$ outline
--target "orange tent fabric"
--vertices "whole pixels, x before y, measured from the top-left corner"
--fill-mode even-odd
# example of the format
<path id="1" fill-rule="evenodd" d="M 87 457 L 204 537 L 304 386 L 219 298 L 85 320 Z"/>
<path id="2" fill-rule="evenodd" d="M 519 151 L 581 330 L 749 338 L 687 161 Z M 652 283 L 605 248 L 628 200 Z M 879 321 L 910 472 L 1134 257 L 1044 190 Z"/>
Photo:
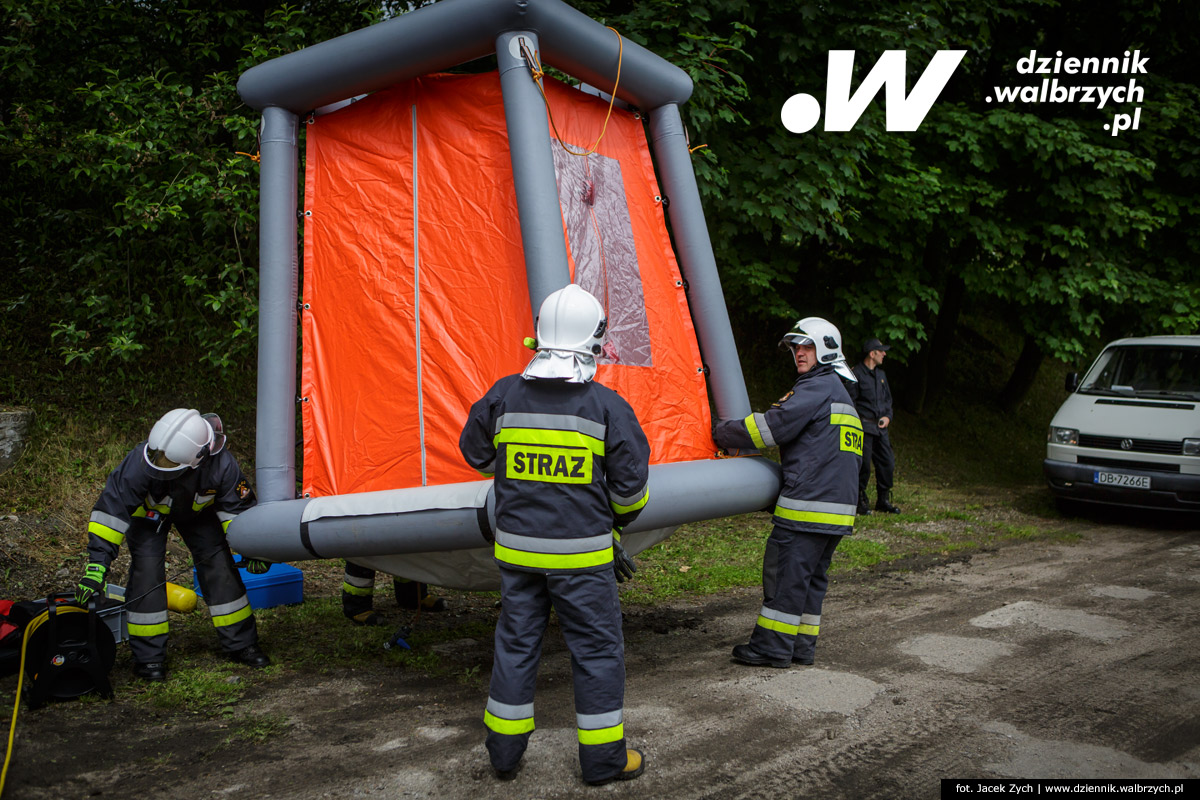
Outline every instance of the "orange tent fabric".
<path id="1" fill-rule="evenodd" d="M 492 73 L 468 76 L 430 75 L 377 93 L 307 125 L 304 242 L 302 404 L 304 494 L 319 496 L 479 480 L 458 453 L 457 439 L 470 406 L 497 378 L 522 370 L 532 355 L 521 343 L 533 330 L 499 77 Z M 677 264 L 672 252 L 642 122 L 633 112 L 614 109 L 597 152 L 585 158 L 560 151 L 555 157 L 573 278 L 607 304 L 617 346 L 614 363 L 602 363 L 596 378 L 630 400 L 651 442 L 653 463 L 703 459 L 714 455 L 706 384 Z M 608 103 L 546 79 L 546 89 L 555 126 L 568 146 L 582 153 L 600 136 Z"/>

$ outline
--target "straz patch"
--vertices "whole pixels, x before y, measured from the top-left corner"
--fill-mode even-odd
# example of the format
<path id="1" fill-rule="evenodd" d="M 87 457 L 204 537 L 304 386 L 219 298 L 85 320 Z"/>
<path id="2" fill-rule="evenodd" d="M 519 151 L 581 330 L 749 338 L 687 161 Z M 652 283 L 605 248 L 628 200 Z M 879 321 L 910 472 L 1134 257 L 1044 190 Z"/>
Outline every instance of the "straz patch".
<path id="1" fill-rule="evenodd" d="M 592 482 L 592 453 L 585 449 L 515 444 L 509 443 L 507 447 L 505 476 L 510 479 L 571 484 L 587 484 Z"/>
<path id="2" fill-rule="evenodd" d="M 840 450 L 853 452 L 862 457 L 863 443 L 863 433 L 860 429 L 848 426 L 840 426 Z"/>
<path id="3" fill-rule="evenodd" d="M 789 399 L 794 395 L 794 391 L 789 391 L 782 397 L 774 403 L 773 402 L 772 407 L 778 408 Z"/>
<path id="4" fill-rule="evenodd" d="M 238 483 L 236 487 L 236 491 L 240 499 L 245 499 L 250 492 L 250 488 L 246 480 L 242 478 Z"/>

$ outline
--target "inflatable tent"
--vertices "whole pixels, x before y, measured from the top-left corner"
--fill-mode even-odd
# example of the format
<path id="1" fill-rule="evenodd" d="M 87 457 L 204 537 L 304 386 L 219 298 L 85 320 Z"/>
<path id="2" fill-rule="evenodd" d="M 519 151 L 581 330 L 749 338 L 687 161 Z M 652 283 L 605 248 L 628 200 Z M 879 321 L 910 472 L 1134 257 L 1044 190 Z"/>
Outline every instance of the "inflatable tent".
<path id="1" fill-rule="evenodd" d="M 521 370 L 532 355 L 521 342 L 533 332 L 533 314 L 547 294 L 574 280 L 606 304 L 611 329 L 597 378 L 630 400 L 652 444 L 650 501 L 623 541 L 635 553 L 665 537 L 681 523 L 767 508 L 779 492 L 778 468 L 763 458 L 720 459 L 710 438 L 709 388 L 720 417 L 743 417 L 750 411 L 677 108 L 690 95 L 691 82 L 680 70 L 557 0 L 447 0 L 258 66 L 241 76 L 242 99 L 263 111 L 261 146 L 260 340 L 257 463 L 258 506 L 233 521 L 230 543 L 242 553 L 282 561 L 341 556 L 404 577 L 460 588 L 495 588 L 499 577 L 489 555 L 491 485 L 463 463 L 456 442 L 470 405 L 499 377 Z M 298 128 L 305 120 L 304 297 L 298 298 L 297 250 Z M 615 100 L 564 86 L 539 74 L 542 61 L 593 85 L 615 87 Z M 498 71 L 471 75 L 436 74 L 439 70 L 495 53 Z M 304 474 L 298 498 L 294 458 L 297 405 L 302 414 Z M 301 376 L 297 393 L 295 339 L 298 312 L 303 333 Z M 666 225 L 668 215 L 678 251 L 677 260 Z"/>

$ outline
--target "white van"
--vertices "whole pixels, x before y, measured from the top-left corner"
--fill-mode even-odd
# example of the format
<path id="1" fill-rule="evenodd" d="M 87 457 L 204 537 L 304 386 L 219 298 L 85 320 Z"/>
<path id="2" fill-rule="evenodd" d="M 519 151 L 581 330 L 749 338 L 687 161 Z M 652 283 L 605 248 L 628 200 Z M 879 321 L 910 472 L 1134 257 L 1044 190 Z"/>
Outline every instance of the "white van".
<path id="1" fill-rule="evenodd" d="M 1066 388 L 1071 393 L 1050 423 L 1044 473 L 1051 491 L 1062 506 L 1077 501 L 1149 508 L 1168 508 L 1200 511 L 1200 336 L 1155 336 L 1111 341 L 1080 382 L 1075 372 L 1067 375 Z"/>

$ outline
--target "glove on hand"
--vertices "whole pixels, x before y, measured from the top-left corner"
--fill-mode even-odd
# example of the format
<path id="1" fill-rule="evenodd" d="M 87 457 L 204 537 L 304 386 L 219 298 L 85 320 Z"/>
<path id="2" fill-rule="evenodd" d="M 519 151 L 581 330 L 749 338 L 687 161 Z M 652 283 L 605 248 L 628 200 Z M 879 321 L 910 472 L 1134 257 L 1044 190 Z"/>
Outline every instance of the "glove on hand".
<path id="1" fill-rule="evenodd" d="M 613 537 L 614 563 L 614 570 L 617 582 L 622 583 L 632 578 L 637 569 L 637 565 L 630 556 L 628 556 L 620 542 L 620 533 L 614 530 Z"/>
<path id="2" fill-rule="evenodd" d="M 96 594 L 101 593 L 104 588 L 108 569 L 105 565 L 93 562 L 87 565 L 84 576 L 77 585 L 75 593 L 75 600 L 77 605 L 85 607 L 90 599 Z"/>
<path id="3" fill-rule="evenodd" d="M 272 562 L 256 559 L 245 559 L 245 566 L 248 572 L 255 575 L 265 574 L 270 568 Z"/>

